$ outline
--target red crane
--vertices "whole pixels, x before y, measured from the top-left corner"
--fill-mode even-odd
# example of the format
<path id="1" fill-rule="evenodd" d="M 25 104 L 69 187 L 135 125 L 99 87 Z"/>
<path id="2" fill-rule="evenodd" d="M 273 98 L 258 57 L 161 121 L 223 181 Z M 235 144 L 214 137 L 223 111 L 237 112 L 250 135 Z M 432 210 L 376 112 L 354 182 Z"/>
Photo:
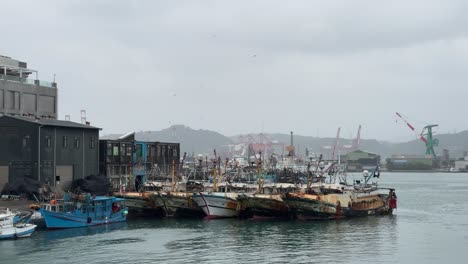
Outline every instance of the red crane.
<path id="1" fill-rule="evenodd" d="M 361 125 L 359 125 L 356 138 L 353 140 L 352 147 L 353 150 L 357 150 L 359 148 L 360 142 L 360 141 Z"/>
<path id="2" fill-rule="evenodd" d="M 427 141 L 425 137 L 421 135 L 417 132 L 416 131 L 414 127 L 404 118 L 403 119 L 402 115 L 397 112 L 396 111 L 396 115 L 400 117 L 406 124 L 416 135 L 416 136 L 426 144 L 427 144 Z"/>
<path id="3" fill-rule="evenodd" d="M 341 128 L 340 126 L 337 131 L 337 133 L 334 145 L 333 146 L 332 156 L 331 159 L 334 160 L 335 158 L 335 150 L 336 150 L 338 146 L 340 134 Z"/>

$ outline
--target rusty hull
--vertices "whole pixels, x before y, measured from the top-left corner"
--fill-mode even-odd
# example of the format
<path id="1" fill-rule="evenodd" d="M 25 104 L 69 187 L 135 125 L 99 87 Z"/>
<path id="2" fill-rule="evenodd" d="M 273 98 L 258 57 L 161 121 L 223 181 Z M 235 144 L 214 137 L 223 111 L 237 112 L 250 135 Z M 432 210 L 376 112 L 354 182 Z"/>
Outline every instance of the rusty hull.
<path id="1" fill-rule="evenodd" d="M 167 216 L 192 216 L 197 217 L 205 215 L 203 212 L 192 199 L 193 193 L 189 192 L 159 192 L 153 194 L 154 200 L 160 200 L 164 205 L 165 210 Z"/>
<path id="2" fill-rule="evenodd" d="M 287 218 L 289 215 L 289 208 L 283 200 L 280 194 L 245 194 L 243 195 L 239 195 L 237 199 L 239 201 L 238 206 L 239 215 L 244 217 L 263 218 Z"/>
<path id="3" fill-rule="evenodd" d="M 301 219 L 331 219 L 362 216 L 380 214 L 387 214 L 392 212 L 388 207 L 388 199 L 385 195 L 368 193 L 344 192 L 346 193 L 317 194 L 295 193 L 287 193 L 283 199 L 290 209 L 293 217 Z"/>
<path id="4" fill-rule="evenodd" d="M 125 205 L 128 207 L 130 215 L 137 216 L 165 216 L 164 209 L 164 204 L 157 200 L 152 197 L 152 192 L 118 192 L 113 194 L 116 197 L 125 199 Z"/>

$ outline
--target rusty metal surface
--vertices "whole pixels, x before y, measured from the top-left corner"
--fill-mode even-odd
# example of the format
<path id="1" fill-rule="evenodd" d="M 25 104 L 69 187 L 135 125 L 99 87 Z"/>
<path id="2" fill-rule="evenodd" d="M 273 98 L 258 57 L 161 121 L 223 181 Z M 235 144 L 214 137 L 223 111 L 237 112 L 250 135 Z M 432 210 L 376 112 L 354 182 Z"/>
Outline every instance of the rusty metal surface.
<path id="1" fill-rule="evenodd" d="M 347 192 L 343 193 L 321 194 L 291 193 L 286 193 L 284 200 L 294 214 L 298 217 L 311 218 L 336 218 L 360 216 L 378 214 L 384 214 L 391 213 L 391 209 L 388 208 L 388 200 L 385 195 L 369 193 L 362 193 Z"/>

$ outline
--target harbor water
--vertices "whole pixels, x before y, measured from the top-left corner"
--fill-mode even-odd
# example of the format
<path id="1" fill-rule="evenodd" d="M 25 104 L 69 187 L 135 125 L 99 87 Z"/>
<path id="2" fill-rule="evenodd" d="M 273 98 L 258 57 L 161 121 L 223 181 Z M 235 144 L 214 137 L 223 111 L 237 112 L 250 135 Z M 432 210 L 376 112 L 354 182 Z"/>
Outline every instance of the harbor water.
<path id="1" fill-rule="evenodd" d="M 363 263 L 467 263 L 468 255 L 468 173 L 387 173 L 383 172 L 378 184 L 383 187 L 395 187 L 398 198 L 398 208 L 393 216 L 371 216 L 364 218 L 335 220 L 331 221 L 263 221 L 228 219 L 220 220 L 180 219 L 130 219 L 125 223 L 94 227 L 62 230 L 38 230 L 29 238 L 0 241 L 0 263 L 145 263 Z"/>

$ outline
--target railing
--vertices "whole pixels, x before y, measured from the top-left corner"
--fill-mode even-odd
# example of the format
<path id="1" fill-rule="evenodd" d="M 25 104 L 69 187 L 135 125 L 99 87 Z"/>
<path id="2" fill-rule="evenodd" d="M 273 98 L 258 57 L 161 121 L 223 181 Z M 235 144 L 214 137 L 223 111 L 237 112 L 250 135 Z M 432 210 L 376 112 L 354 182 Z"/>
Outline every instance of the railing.
<path id="1" fill-rule="evenodd" d="M 0 74 L 0 80 L 5 80 L 15 82 L 25 83 L 25 84 L 42 86 L 43 87 L 56 88 L 56 83 L 38 80 L 23 78 L 15 76 Z"/>

